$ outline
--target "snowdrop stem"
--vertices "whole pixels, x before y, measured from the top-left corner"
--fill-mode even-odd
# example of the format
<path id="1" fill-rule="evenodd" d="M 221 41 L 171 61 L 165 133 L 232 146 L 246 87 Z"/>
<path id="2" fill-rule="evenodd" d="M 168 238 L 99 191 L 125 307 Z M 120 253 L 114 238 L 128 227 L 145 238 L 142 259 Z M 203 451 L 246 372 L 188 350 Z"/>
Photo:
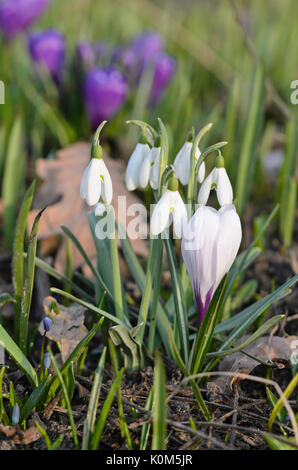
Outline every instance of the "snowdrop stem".
<path id="1" fill-rule="evenodd" d="M 148 348 L 150 354 L 153 354 L 154 350 L 155 339 L 156 323 L 156 317 L 160 288 L 160 283 L 162 263 L 162 255 L 163 241 L 160 234 L 157 241 L 156 239 L 156 250 L 154 251 L 154 255 L 156 258 L 156 260 L 153 272 L 154 286 L 153 296 L 151 308 L 150 321 L 149 333 Z"/>
<path id="2" fill-rule="evenodd" d="M 158 118 L 158 121 L 160 129 L 161 143 L 160 164 L 158 191 L 158 194 L 160 198 L 162 194 L 162 177 L 163 173 L 167 166 L 168 158 L 168 137 L 166 129 L 164 125 L 164 124 L 160 118 Z"/>
<path id="3" fill-rule="evenodd" d="M 213 124 L 209 123 L 201 129 L 193 141 L 192 149 L 191 151 L 190 168 L 190 172 L 188 188 L 187 195 L 188 204 L 191 204 L 195 200 L 196 184 L 197 179 L 195 177 L 195 157 L 198 146 L 201 140 L 205 135 L 211 128 Z M 188 214 L 191 215 L 193 214 Z"/>
<path id="4" fill-rule="evenodd" d="M 122 286 L 120 269 L 117 242 L 116 234 L 115 229 L 111 235 L 110 242 L 111 260 L 113 279 L 113 289 L 115 305 L 115 311 L 117 318 L 121 320 L 125 320 L 124 315 L 123 307 Z M 114 226 L 115 228 L 115 221 L 114 210 L 112 206 L 109 206 L 107 210 L 111 212 L 113 216 Z"/>

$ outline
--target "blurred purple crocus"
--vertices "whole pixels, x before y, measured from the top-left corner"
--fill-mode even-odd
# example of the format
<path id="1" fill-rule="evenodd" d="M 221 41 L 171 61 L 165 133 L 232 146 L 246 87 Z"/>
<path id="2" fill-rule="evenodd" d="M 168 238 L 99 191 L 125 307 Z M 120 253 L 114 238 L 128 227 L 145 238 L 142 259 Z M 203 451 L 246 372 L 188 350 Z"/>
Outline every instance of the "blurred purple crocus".
<path id="1" fill-rule="evenodd" d="M 52 77 L 56 83 L 60 83 L 65 60 L 65 40 L 61 33 L 57 30 L 47 30 L 38 33 L 34 33 L 29 36 L 28 45 L 31 56 L 34 62 L 47 68 Z"/>
<path id="2" fill-rule="evenodd" d="M 173 76 L 175 72 L 176 68 L 176 62 L 173 57 L 170 56 L 165 53 L 160 53 L 155 59 L 155 67 L 151 91 L 150 100 L 153 105 L 157 103 L 166 87 L 167 87 Z"/>
<path id="3" fill-rule="evenodd" d="M 125 66 L 129 68 L 133 68 L 137 67 L 139 73 L 141 73 L 145 65 L 153 60 L 156 54 L 162 52 L 163 48 L 163 41 L 162 37 L 158 34 L 153 32 L 147 31 L 137 36 L 128 49 L 123 53 L 122 60 Z"/>
<path id="4" fill-rule="evenodd" d="M 0 27 L 3 31 L 7 39 L 11 39 L 12 38 L 32 24 L 43 12 L 49 3 L 49 0 L 3 0 L 0 5 Z"/>
<path id="5" fill-rule="evenodd" d="M 84 71 L 87 71 L 96 66 L 97 63 L 106 58 L 109 52 L 109 45 L 104 41 L 98 41 L 94 43 L 90 43 L 84 39 L 77 44 L 76 52 L 76 56 L 78 67 Z"/>
<path id="6" fill-rule="evenodd" d="M 84 84 L 84 98 L 91 125 L 95 128 L 104 120 L 109 119 L 115 115 L 122 106 L 126 98 L 128 90 L 127 82 L 121 72 L 111 66 L 106 68 L 93 68 L 87 75 Z"/>

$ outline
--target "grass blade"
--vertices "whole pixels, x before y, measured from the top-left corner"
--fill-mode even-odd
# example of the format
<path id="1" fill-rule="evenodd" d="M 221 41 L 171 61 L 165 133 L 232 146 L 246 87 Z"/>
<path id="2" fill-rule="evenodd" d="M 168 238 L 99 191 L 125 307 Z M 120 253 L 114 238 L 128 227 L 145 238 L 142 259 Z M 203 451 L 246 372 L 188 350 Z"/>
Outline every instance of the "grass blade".
<path id="1" fill-rule="evenodd" d="M 159 353 L 157 352 L 155 357 L 153 399 L 152 409 L 153 415 L 153 425 L 152 446 L 152 450 L 166 450 L 166 429 L 167 409 L 166 398 L 167 400 L 166 385 L 166 378 L 164 366 L 161 357 Z"/>

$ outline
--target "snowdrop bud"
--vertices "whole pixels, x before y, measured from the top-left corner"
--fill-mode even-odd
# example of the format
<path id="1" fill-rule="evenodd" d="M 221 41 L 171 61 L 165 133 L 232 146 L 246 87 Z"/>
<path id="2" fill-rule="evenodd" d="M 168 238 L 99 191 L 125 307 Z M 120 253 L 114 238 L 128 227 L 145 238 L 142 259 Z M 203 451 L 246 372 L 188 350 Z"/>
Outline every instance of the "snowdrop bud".
<path id="1" fill-rule="evenodd" d="M 191 154 L 193 142 L 193 132 L 191 131 L 188 136 L 187 141 L 185 142 L 175 158 L 174 163 L 177 178 L 179 179 L 182 185 L 188 185 L 190 176 L 190 172 Z M 205 162 L 202 162 L 199 169 L 198 176 L 198 180 L 200 183 L 204 180 L 205 174 Z M 195 165 L 196 165 L 200 156 L 200 152 L 197 147 L 195 155 Z"/>
<path id="2" fill-rule="evenodd" d="M 229 271 L 235 259 L 241 242 L 242 234 L 240 220 L 235 208 L 233 205 L 226 205 L 218 211 L 211 207 L 203 206 L 198 209 L 186 226 L 183 234 L 182 245 L 182 255 L 191 280 L 192 286 L 197 304 L 200 325 L 206 312 L 212 298 L 217 288 L 225 274 Z"/>
<path id="3" fill-rule="evenodd" d="M 202 185 L 199 192 L 198 197 L 198 203 L 202 205 L 206 205 L 211 190 L 215 189 L 217 193 L 217 198 L 220 206 L 228 205 L 232 204 L 233 200 L 233 190 L 228 176 L 224 167 L 224 159 L 220 153 L 216 160 L 216 166 L 211 172 L 205 180 Z"/>
<path id="4" fill-rule="evenodd" d="M 154 237 L 162 233 L 173 221 L 174 238 L 181 238 L 183 233 L 184 228 L 187 223 L 187 212 L 183 201 L 178 191 L 179 182 L 174 176 L 169 183 L 169 187 L 158 202 L 153 211 L 151 221 L 151 233 Z"/>
<path id="5" fill-rule="evenodd" d="M 18 424 L 19 423 L 20 415 L 20 411 L 19 406 L 16 402 L 12 410 L 12 415 L 11 420 L 14 425 Z"/>
<path id="6" fill-rule="evenodd" d="M 44 358 L 43 363 L 44 369 L 49 369 L 51 364 L 51 359 L 50 354 L 49 352 L 45 352 L 44 354 Z"/>
<path id="7" fill-rule="evenodd" d="M 89 164 L 86 169 L 83 175 L 80 186 L 80 196 L 87 201 L 85 202 L 90 206 L 95 206 L 101 197 L 106 204 L 110 204 L 112 201 L 113 191 L 111 177 L 102 157 L 102 150 L 101 145 L 97 144 Z"/>
<path id="8" fill-rule="evenodd" d="M 154 145 L 147 154 L 144 159 L 143 163 L 141 167 L 140 178 L 139 183 L 142 188 L 146 188 L 150 180 L 150 184 L 153 189 L 158 189 L 159 178 L 160 162 L 161 143 L 160 136 L 157 136 L 155 140 Z"/>
<path id="9" fill-rule="evenodd" d="M 106 206 L 102 203 L 97 203 L 94 207 L 94 212 L 95 216 L 102 216 L 106 211 Z"/>
<path id="10" fill-rule="evenodd" d="M 142 134 L 139 142 L 136 146 L 129 160 L 126 172 L 126 176 L 125 180 L 127 189 L 131 191 L 135 190 L 140 184 L 140 178 L 142 166 L 146 157 L 150 151 L 150 148 L 146 140 L 145 136 Z"/>

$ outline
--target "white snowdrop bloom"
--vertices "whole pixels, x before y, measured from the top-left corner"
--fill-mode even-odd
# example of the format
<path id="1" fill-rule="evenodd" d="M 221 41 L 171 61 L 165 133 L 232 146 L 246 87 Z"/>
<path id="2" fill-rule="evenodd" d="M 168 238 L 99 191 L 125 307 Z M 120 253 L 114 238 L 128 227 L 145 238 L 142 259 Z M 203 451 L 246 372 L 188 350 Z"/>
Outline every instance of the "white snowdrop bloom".
<path id="1" fill-rule="evenodd" d="M 197 304 L 200 325 L 210 303 L 212 297 L 225 274 L 229 271 L 234 261 L 240 246 L 242 235 L 240 220 L 235 208 L 233 205 L 226 205 L 218 210 L 208 206 L 202 206 L 197 210 L 184 229 L 181 248 L 184 261 L 191 280 L 192 286 Z"/>
<path id="2" fill-rule="evenodd" d="M 217 198 L 220 205 L 221 206 L 232 204 L 233 200 L 233 191 L 230 180 L 224 167 L 223 156 L 218 156 L 216 166 L 204 181 L 200 189 L 198 196 L 198 203 L 202 205 L 206 205 L 211 190 L 215 189 L 217 194 Z"/>
<path id="3" fill-rule="evenodd" d="M 92 206 L 96 204 L 101 197 L 106 204 L 110 204 L 112 200 L 113 192 L 112 183 L 110 175 L 108 170 L 102 158 L 96 158 L 91 158 L 91 159 L 83 175 L 80 186 L 80 193 L 81 197 L 85 199 L 88 205 Z"/>
<path id="4" fill-rule="evenodd" d="M 150 151 L 150 148 L 148 144 L 139 142 L 136 146 L 129 160 L 126 171 L 126 176 L 125 178 L 126 186 L 129 191 L 133 191 L 140 185 L 140 181 L 141 169 L 145 158 Z"/>
<path id="5" fill-rule="evenodd" d="M 160 157 L 161 147 L 159 146 L 155 147 L 154 145 L 147 154 L 142 165 L 140 174 L 140 178 L 139 183 L 142 188 L 146 188 L 146 187 L 150 181 L 151 188 L 155 190 L 158 189 L 159 177 Z"/>
<path id="6" fill-rule="evenodd" d="M 170 183 L 169 187 L 158 202 L 155 207 L 152 214 L 150 228 L 151 226 L 151 235 L 156 236 L 163 232 L 172 222 L 175 238 L 181 238 L 188 219 L 185 205 L 178 191 L 178 181 L 176 178 L 174 182 Z"/>
<path id="7" fill-rule="evenodd" d="M 105 204 L 104 204 L 100 202 L 98 203 L 94 206 L 94 212 L 95 216 L 101 216 L 106 212 L 106 208 Z"/>
<path id="8" fill-rule="evenodd" d="M 187 185 L 189 182 L 190 174 L 191 152 L 193 143 L 190 141 L 185 142 L 175 158 L 173 166 L 174 165 L 177 177 L 180 181 L 182 185 Z M 198 173 L 198 177 L 197 179 L 200 184 L 203 181 L 205 176 L 205 162 L 203 161 L 200 166 Z M 200 157 L 200 151 L 197 147 L 195 155 L 195 167 Z"/>

